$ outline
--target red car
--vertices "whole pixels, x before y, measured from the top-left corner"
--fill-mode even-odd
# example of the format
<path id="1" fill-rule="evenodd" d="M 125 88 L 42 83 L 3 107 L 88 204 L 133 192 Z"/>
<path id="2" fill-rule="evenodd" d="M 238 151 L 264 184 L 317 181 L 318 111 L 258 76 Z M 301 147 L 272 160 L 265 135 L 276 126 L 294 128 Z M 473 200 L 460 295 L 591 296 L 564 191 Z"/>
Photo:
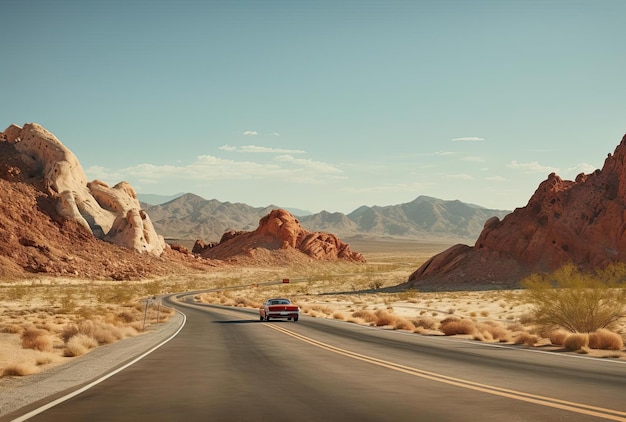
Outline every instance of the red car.
<path id="1" fill-rule="evenodd" d="M 273 298 L 266 301 L 259 309 L 260 317 L 260 321 L 268 321 L 271 319 L 284 319 L 298 321 L 300 310 L 298 306 L 291 303 L 290 299 L 282 298 Z"/>

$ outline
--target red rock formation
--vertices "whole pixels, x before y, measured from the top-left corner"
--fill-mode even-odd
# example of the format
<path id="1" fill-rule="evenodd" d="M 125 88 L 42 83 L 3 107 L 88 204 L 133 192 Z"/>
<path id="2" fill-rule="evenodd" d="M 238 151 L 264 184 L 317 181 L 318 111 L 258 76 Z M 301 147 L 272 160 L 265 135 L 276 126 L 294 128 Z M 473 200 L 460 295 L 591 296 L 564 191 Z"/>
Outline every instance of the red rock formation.
<path id="1" fill-rule="evenodd" d="M 427 286 L 438 288 L 500 285 L 505 286 L 516 286 L 522 277 L 532 272 L 552 271 L 570 261 L 583 269 L 601 268 L 618 261 L 626 262 L 626 134 L 612 156 L 608 154 L 602 169 L 587 175 L 579 174 L 574 181 L 567 181 L 552 173 L 539 186 L 525 207 L 517 209 L 500 221 L 497 217 L 488 220 L 474 246 L 457 245 L 432 258 L 409 277 L 408 286 Z"/>
<path id="2" fill-rule="evenodd" d="M 238 256 L 254 257 L 256 249 L 298 251 L 309 257 L 319 260 L 333 260 L 342 259 L 357 262 L 365 262 L 364 257 L 359 253 L 351 251 L 349 245 L 341 241 L 333 234 L 317 232 L 310 232 L 303 228 L 295 217 L 287 211 L 280 209 L 275 209 L 260 220 L 258 228 L 251 232 L 229 232 L 225 233 L 219 244 L 200 252 L 203 257 L 223 260 Z"/>

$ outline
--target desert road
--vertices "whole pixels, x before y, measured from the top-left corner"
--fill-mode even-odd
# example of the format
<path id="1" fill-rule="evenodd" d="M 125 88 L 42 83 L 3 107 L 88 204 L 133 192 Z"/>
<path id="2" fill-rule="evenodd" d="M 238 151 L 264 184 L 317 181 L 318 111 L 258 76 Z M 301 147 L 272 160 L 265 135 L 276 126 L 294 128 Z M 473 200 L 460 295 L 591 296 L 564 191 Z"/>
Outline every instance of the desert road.
<path id="1" fill-rule="evenodd" d="M 181 302 L 173 305 L 187 316 L 186 324 L 177 336 L 133 365 L 78 395 L 27 419 L 34 421 L 273 421 L 565 421 L 626 420 L 626 364 L 615 360 L 595 359 L 573 354 L 544 352 L 437 336 L 426 336 L 304 316 L 297 322 L 278 321 L 260 322 L 257 313 L 249 310 Z"/>

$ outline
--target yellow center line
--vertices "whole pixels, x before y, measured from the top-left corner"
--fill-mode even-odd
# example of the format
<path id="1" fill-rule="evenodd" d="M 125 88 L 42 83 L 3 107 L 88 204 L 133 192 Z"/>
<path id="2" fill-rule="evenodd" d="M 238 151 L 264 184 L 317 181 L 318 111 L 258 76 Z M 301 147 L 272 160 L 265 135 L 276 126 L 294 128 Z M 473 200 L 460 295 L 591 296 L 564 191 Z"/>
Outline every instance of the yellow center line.
<path id="1" fill-rule="evenodd" d="M 592 416 L 618 421 L 626 422 L 626 412 L 562 400 L 484 384 L 452 377 L 402 365 L 333 346 L 307 337 L 274 324 L 262 323 L 266 326 L 302 341 L 323 349 L 355 359 L 418 377 L 485 393 L 555 408 Z"/>

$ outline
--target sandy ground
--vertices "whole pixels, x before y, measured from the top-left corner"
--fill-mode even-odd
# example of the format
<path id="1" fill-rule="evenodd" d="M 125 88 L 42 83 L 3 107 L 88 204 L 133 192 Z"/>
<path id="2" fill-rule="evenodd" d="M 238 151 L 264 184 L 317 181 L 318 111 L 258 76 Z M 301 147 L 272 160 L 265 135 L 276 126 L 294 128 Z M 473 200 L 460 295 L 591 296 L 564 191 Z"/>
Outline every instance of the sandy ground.
<path id="1" fill-rule="evenodd" d="M 222 291 L 198 295 L 196 300 L 230 306 L 257 308 L 269 297 L 287 297 L 300 306 L 303 314 L 318 318 L 331 318 L 357 324 L 375 325 L 383 329 L 407 330 L 419 335 L 443 335 L 442 322 L 453 320 L 469 321 L 473 328 L 472 332 L 456 334 L 469 339 L 540 347 L 544 350 L 563 350 L 561 346 L 553 346 L 542 331 L 532 323 L 532 306 L 525 301 L 523 291 L 422 292 L 411 290 L 399 292 L 386 289 L 404 282 L 415 269 L 434 254 L 448 247 L 444 244 L 378 242 L 362 244 L 352 248 L 364 252 L 368 264 L 325 263 L 305 268 L 301 266 L 226 268 L 200 274 L 184 274 L 177 277 L 123 283 L 73 279 L 40 279 L 0 282 L 0 416 L 24 404 L 23 400 L 33 400 L 53 392 L 52 379 L 64 379 L 63 373 L 81 362 L 89 362 L 72 369 L 91 377 L 106 370 L 93 362 L 119 361 L 120 356 L 127 358 L 154 345 L 154 332 L 172 323 L 163 324 L 163 313 L 159 321 L 155 308 L 157 301 L 151 302 L 147 314 L 147 333 L 142 334 L 145 300 L 159 294 L 208 289 L 222 289 Z M 68 356 L 67 330 L 70 325 L 78 326 L 86 320 L 90 321 L 90 335 L 100 340 L 75 357 Z M 47 346 L 39 350 L 23 346 L 23 332 L 28 327 L 43 331 Z M 616 350 L 583 349 L 580 353 L 613 359 L 626 359 L 626 349 Z M 615 330 L 623 338 L 626 334 L 626 324 L 624 320 Z M 290 283 L 265 284 L 288 278 Z M 95 329 L 104 325 L 108 327 L 104 334 Z M 108 338 L 112 331 L 118 337 Z"/>

